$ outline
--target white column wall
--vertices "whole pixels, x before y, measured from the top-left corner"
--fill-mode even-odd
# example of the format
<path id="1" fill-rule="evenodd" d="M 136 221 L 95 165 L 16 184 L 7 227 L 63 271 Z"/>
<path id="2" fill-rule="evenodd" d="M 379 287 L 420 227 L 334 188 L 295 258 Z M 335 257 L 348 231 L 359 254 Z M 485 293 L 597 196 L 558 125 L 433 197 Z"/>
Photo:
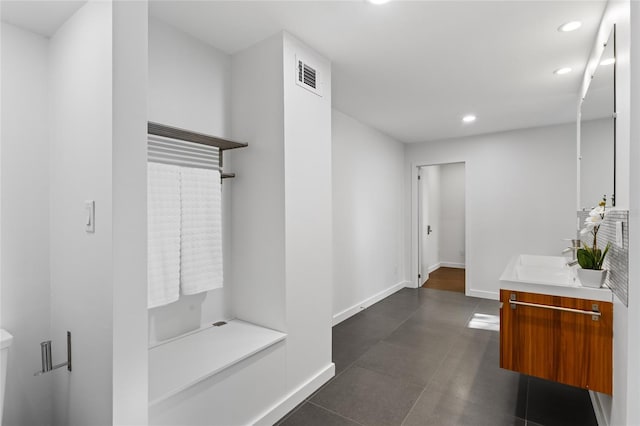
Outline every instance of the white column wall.
<path id="1" fill-rule="evenodd" d="M 332 247 L 332 163 L 331 114 L 331 65 L 329 61 L 286 32 L 283 37 L 284 117 L 285 221 L 286 290 L 287 350 L 287 387 L 292 391 L 329 368 L 333 369 L 331 359 L 332 289 L 333 268 Z M 296 84 L 297 70 L 296 58 L 301 58 L 315 67 L 321 84 L 322 96 L 317 95 Z"/>
<path id="2" fill-rule="evenodd" d="M 73 340 L 73 372 L 58 371 L 53 376 L 54 424 L 65 425 L 112 424 L 113 336 L 113 302 L 112 156 L 112 2 L 90 1 L 75 13 L 50 40 L 51 136 L 50 176 L 51 194 L 50 202 L 51 306 L 53 357 L 55 362 L 66 358 L 66 330 L 71 331 Z M 85 233 L 84 200 L 95 200 L 95 234 Z"/>
<path id="3" fill-rule="evenodd" d="M 52 404 L 51 400 L 52 380 L 51 375 L 36 377 L 32 375 L 41 365 L 39 342 L 50 339 L 51 310 L 50 305 L 49 235 L 49 176 L 48 39 L 2 22 L 1 27 L 2 128 L 1 185 L 1 286 L 1 325 L 15 336 L 9 354 L 5 395 L 3 425 L 51 425 Z"/>
<path id="4" fill-rule="evenodd" d="M 146 0 L 140 0 L 133 2 L 113 2 L 113 124 L 112 156 L 113 238 L 113 392 L 112 420 L 115 425 L 148 425 L 148 377 L 147 282 L 146 269 L 147 231 L 146 199 L 147 183 L 146 167 L 147 149 L 147 96 L 148 4 Z"/>

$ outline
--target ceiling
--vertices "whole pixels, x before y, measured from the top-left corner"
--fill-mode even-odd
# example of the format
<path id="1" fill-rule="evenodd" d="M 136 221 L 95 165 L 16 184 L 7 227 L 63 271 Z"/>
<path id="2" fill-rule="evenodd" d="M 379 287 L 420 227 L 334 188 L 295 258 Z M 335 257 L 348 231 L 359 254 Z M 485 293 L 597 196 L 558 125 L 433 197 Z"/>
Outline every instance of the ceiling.
<path id="1" fill-rule="evenodd" d="M 283 30 L 290 32 L 332 61 L 332 103 L 335 108 L 403 142 L 420 142 L 575 121 L 579 87 L 606 1 L 553 0 L 453 1 L 395 1 L 377 6 L 363 0 L 343 1 L 217 1 L 151 0 L 150 14 L 204 41 L 229 54 L 233 54 Z M 2 20 L 46 36 L 50 35 L 86 1 L 17 1 L 1 0 Z M 559 25 L 572 20 L 581 20 L 584 24 L 579 30 L 568 33 L 557 32 Z M 552 71 L 563 66 L 573 67 L 573 73 L 561 76 L 554 75 Z M 462 116 L 470 113 L 477 115 L 477 122 L 466 124 L 461 123 Z"/>
<path id="2" fill-rule="evenodd" d="M 579 86 L 606 1 L 395 1 L 377 6 L 364 1 L 151 1 L 150 11 L 152 15 L 230 54 L 237 52 L 284 29 L 300 39 L 332 61 L 332 103 L 335 108 L 401 141 L 411 143 L 575 121 Z M 560 24 L 579 19 L 584 23 L 579 30 L 567 33 L 556 31 Z M 561 76 L 554 75 L 552 71 L 565 66 L 573 67 L 573 73 Z M 477 115 L 477 122 L 464 125 L 460 119 L 469 112 Z"/>
<path id="3" fill-rule="evenodd" d="M 47 37 L 51 37 L 60 26 L 84 4 L 87 0 L 0 0 L 0 14 L 2 21 L 9 23 Z"/>

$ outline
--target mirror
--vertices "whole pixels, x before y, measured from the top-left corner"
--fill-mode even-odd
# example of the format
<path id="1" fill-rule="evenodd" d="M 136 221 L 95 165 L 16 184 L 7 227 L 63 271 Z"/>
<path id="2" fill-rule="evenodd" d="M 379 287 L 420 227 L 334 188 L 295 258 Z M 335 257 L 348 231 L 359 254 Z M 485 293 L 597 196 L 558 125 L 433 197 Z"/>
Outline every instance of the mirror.
<path id="1" fill-rule="evenodd" d="M 594 74 L 588 87 L 587 93 L 581 104 L 580 127 L 580 206 L 583 209 L 592 209 L 606 194 L 608 206 L 615 206 L 615 85 L 615 26 L 614 26 Z"/>

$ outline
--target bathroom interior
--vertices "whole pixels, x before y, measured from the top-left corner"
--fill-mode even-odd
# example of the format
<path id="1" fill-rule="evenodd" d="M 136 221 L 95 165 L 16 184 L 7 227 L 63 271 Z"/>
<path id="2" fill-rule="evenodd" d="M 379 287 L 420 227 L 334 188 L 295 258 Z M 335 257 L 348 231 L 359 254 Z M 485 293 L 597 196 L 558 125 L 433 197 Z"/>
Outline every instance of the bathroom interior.
<path id="1" fill-rule="evenodd" d="M 574 1 L 304 1 L 1 1 L 0 324 L 2 331 L 2 425 L 213 425 L 276 424 L 342 371 L 332 355 L 332 330 L 402 292 L 423 292 L 419 174 L 425 166 L 464 165 L 464 233 L 456 265 L 465 267 L 465 298 L 500 304 L 500 368 L 587 389 L 599 425 L 640 425 L 640 295 L 640 268 L 635 260 L 640 241 L 640 119 L 640 36 L 640 2 L 630 0 Z M 151 304 L 151 219 L 150 165 L 168 152 L 185 148 L 202 161 L 217 178 L 209 190 L 216 202 L 217 284 L 193 292 L 173 286 L 173 297 Z M 545 305 L 570 300 L 547 318 L 580 317 L 579 338 L 553 324 L 553 339 L 574 342 L 586 357 L 569 359 L 570 377 L 543 369 L 568 349 L 542 341 L 543 352 L 525 347 L 523 315 Z M 586 288 L 577 278 L 575 239 L 604 194 L 607 202 L 599 245 L 610 241 L 605 288 Z M 578 20 L 577 28 L 562 27 Z"/>

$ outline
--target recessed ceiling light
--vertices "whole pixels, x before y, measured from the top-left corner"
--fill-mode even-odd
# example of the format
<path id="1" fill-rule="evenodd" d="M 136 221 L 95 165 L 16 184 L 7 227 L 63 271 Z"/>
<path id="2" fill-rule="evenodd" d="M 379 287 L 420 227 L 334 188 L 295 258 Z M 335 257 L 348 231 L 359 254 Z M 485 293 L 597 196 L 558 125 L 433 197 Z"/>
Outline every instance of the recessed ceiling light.
<path id="1" fill-rule="evenodd" d="M 581 27 L 582 23 L 579 21 L 573 21 L 565 23 L 558 28 L 558 31 L 563 32 L 568 32 L 576 30 Z"/>
<path id="2" fill-rule="evenodd" d="M 562 75 L 570 73 L 572 70 L 572 69 L 568 67 L 564 67 L 562 68 L 556 69 L 553 73 L 557 75 Z"/>
<path id="3" fill-rule="evenodd" d="M 369 3 L 377 5 L 381 5 L 389 2 L 391 0 L 367 0 Z"/>
<path id="4" fill-rule="evenodd" d="M 615 58 L 609 58 L 602 60 L 600 63 L 600 65 L 605 65 L 603 66 L 614 64 L 615 62 Z"/>
<path id="5" fill-rule="evenodd" d="M 476 116 L 472 114 L 468 114 L 470 115 L 465 115 L 462 119 L 463 122 L 466 123 L 470 123 L 475 121 L 476 120 Z"/>

